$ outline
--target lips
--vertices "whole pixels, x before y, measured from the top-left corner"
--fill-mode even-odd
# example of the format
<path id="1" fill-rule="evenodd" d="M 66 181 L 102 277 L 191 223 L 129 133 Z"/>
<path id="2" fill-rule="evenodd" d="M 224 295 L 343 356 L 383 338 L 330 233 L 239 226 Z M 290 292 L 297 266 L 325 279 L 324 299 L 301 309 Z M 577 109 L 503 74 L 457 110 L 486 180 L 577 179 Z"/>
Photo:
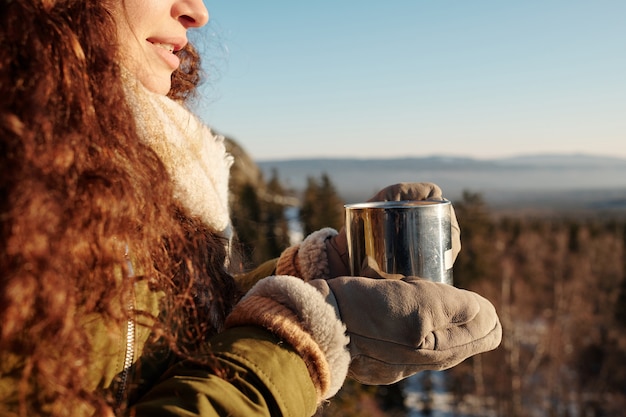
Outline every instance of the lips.
<path id="1" fill-rule="evenodd" d="M 186 41 L 182 42 L 173 42 L 160 39 L 146 39 L 153 47 L 153 49 L 156 53 L 166 64 L 171 70 L 175 70 L 179 67 L 180 63 L 179 57 L 175 55 L 175 52 L 181 50 L 186 43 Z"/>

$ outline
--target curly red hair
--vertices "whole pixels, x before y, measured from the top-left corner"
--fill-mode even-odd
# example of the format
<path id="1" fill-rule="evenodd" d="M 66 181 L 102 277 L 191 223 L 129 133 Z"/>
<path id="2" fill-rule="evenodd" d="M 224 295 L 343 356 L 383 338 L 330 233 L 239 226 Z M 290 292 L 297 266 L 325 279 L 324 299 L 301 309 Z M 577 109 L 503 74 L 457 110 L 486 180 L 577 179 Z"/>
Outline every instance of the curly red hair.
<path id="1" fill-rule="evenodd" d="M 119 322 L 127 321 L 128 281 L 115 280 L 114 270 L 124 266 L 124 247 L 128 247 L 152 286 L 166 294 L 163 308 L 169 313 L 157 323 L 158 333 L 180 354 L 193 355 L 194 349 L 218 329 L 236 298 L 233 281 L 223 267 L 226 255 L 222 238 L 191 217 L 172 199 L 172 185 L 160 160 L 138 137 L 123 91 L 114 43 L 116 30 L 105 1 L 65 0 L 19 0 L 0 3 L 0 157 L 1 224 L 0 229 L 0 354 L 23 358 L 19 379 L 20 413 L 26 415 L 42 413 L 68 415 L 73 407 L 88 406 L 103 410 L 111 406 L 110 399 L 84 388 L 86 365 L 91 346 L 87 331 L 77 322 L 77 314 L 95 313 Z M 189 46 L 180 52 L 183 65 L 173 76 L 171 96 L 183 100 L 192 95 L 200 79 L 198 54 Z M 193 296 L 201 290 L 211 298 L 210 306 Z M 189 331 L 177 334 L 181 321 Z"/>

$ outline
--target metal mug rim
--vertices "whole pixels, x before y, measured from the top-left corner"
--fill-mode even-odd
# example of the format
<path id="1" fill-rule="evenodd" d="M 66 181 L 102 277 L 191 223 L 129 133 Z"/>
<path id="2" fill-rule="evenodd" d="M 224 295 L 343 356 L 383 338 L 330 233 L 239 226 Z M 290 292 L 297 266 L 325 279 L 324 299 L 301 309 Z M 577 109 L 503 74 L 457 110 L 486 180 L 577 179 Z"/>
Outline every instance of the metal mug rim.
<path id="1" fill-rule="evenodd" d="M 450 201 L 444 198 L 445 199 L 429 200 L 412 200 L 390 201 L 364 202 L 358 203 L 344 204 L 344 208 L 357 210 L 362 209 L 374 209 L 378 208 L 385 209 L 390 209 L 403 208 L 408 209 L 418 207 L 430 207 L 440 205 L 451 205 Z"/>

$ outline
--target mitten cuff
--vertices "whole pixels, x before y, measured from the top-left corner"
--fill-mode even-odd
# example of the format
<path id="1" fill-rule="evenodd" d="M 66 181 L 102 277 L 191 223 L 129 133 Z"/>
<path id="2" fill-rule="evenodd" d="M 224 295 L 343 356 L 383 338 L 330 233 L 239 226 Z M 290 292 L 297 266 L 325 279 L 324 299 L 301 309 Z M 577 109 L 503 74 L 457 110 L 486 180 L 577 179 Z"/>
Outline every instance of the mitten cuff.
<path id="1" fill-rule="evenodd" d="M 307 281 L 328 278 L 330 274 L 329 260 L 325 244 L 326 240 L 337 235 L 337 230 L 330 228 L 323 228 L 307 236 L 301 244 L 292 246 L 286 249 L 281 255 L 277 263 L 276 272 L 279 275 L 291 275 L 299 277 Z"/>
<path id="2" fill-rule="evenodd" d="M 301 269 L 298 262 L 298 252 L 300 248 L 300 244 L 291 246 L 284 250 L 281 254 L 277 261 L 275 271 L 277 275 L 288 275 L 293 276 L 302 277 Z"/>
<path id="3" fill-rule="evenodd" d="M 320 400 L 329 398 L 336 394 L 346 377 L 350 360 L 350 355 L 347 349 L 348 339 L 344 325 L 337 317 L 334 309 L 315 288 L 294 277 L 284 276 L 273 276 L 261 280 L 252 288 L 236 306 L 226 321 L 226 328 L 247 325 L 259 325 L 269 330 L 291 345 L 305 361 Z"/>

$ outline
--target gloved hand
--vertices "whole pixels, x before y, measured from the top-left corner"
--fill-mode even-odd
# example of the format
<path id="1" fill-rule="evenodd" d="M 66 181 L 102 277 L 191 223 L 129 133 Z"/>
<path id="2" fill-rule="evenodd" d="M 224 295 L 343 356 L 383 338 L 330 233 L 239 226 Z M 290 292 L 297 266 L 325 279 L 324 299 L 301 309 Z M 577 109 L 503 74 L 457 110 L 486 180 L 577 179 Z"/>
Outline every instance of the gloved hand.
<path id="1" fill-rule="evenodd" d="M 423 370 L 443 370 L 456 365 L 472 355 L 495 349 L 501 342 L 502 329 L 494 307 L 489 301 L 477 294 L 448 285 L 415 278 L 406 278 L 399 280 L 373 279 L 358 277 L 339 277 L 335 279 L 310 281 L 335 308 L 346 327 L 350 340 L 349 348 L 351 359 L 349 374 L 361 383 L 375 385 L 390 384 Z"/>
<path id="2" fill-rule="evenodd" d="M 325 228 L 311 234 L 299 245 L 293 246 L 284 251 L 278 261 L 276 273 L 299 276 L 305 280 L 310 280 L 318 278 L 331 278 L 350 275 L 349 259 L 345 229 L 343 227 L 338 233 L 334 229 Z M 374 195 L 368 202 L 385 201 L 405 201 L 430 200 L 439 201 L 443 200 L 441 188 L 432 183 L 399 183 L 384 188 Z M 461 250 L 460 229 L 452 206 L 451 205 L 452 249 L 453 261 Z"/>
<path id="3" fill-rule="evenodd" d="M 312 381 L 318 390 L 319 400 L 329 398 L 339 390 L 347 374 L 363 383 L 375 385 L 390 384 L 423 370 L 440 370 L 452 367 L 470 356 L 496 348 L 500 344 L 502 331 L 495 309 L 491 303 L 477 294 L 447 285 L 414 278 L 392 280 L 357 277 L 341 277 L 325 280 L 318 279 L 306 283 L 298 278 L 289 276 L 272 276 L 260 280 L 235 307 L 226 321 L 225 328 L 253 325 L 264 327 L 291 345 L 307 365 Z"/>

